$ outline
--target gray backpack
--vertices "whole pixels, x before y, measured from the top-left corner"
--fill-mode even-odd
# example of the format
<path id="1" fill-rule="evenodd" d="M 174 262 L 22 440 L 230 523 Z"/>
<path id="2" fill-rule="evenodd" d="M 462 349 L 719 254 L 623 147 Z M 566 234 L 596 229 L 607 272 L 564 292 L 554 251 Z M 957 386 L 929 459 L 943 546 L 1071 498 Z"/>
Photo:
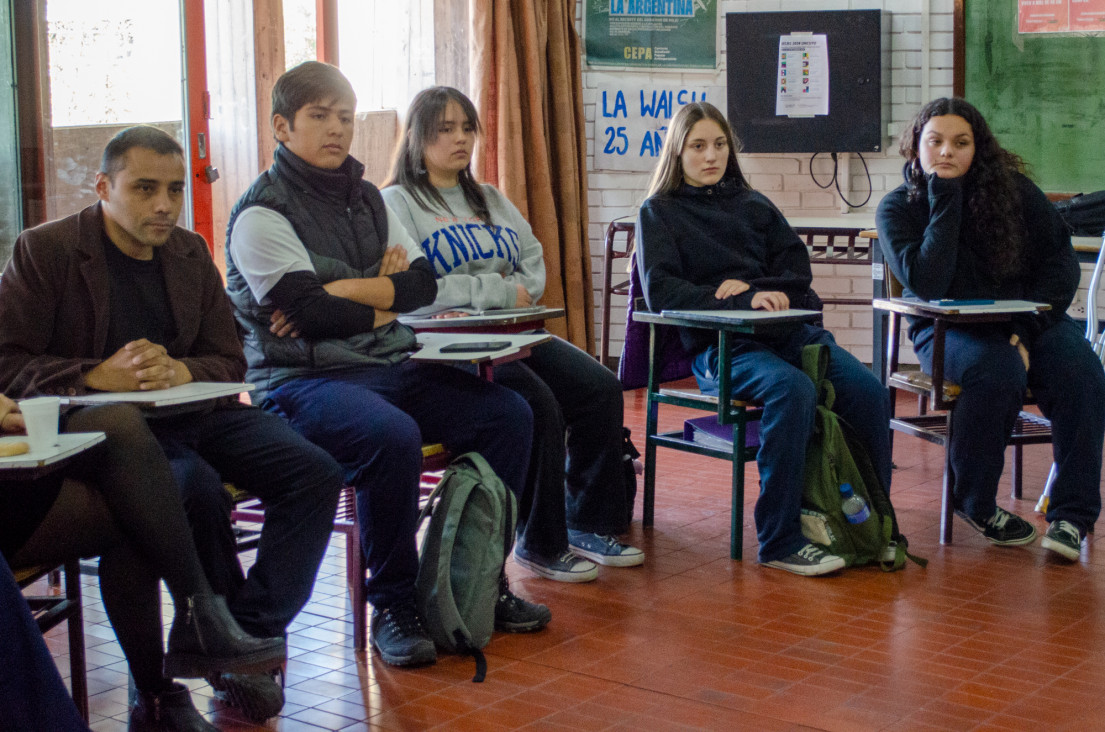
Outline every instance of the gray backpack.
<path id="1" fill-rule="evenodd" d="M 513 546 L 517 510 L 515 498 L 480 454 L 470 452 L 455 458 L 430 496 L 418 519 L 418 527 L 428 515 L 431 519 L 422 540 L 416 588 L 416 601 L 431 637 L 440 649 L 474 656 L 477 666 L 474 682 L 482 682 L 486 674 L 486 660 L 481 650 L 490 640 L 494 627 L 494 613 L 503 565 Z"/>

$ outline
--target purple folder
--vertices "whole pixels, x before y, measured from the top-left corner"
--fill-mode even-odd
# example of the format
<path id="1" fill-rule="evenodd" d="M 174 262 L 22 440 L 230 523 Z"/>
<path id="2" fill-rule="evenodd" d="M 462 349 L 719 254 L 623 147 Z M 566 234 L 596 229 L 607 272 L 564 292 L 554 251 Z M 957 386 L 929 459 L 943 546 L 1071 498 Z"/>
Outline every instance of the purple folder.
<path id="1" fill-rule="evenodd" d="M 718 423 L 716 415 L 707 416 L 685 420 L 683 438 L 709 447 L 726 450 L 732 450 L 733 425 L 723 425 Z M 758 447 L 760 443 L 759 436 L 759 421 L 751 421 L 746 424 L 745 439 L 745 447 Z"/>

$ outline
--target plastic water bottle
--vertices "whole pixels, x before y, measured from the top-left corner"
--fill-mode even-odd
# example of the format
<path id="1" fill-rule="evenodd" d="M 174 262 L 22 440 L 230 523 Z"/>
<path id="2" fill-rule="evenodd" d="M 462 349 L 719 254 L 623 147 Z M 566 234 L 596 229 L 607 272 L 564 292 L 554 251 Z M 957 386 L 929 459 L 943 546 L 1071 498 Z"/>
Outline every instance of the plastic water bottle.
<path id="1" fill-rule="evenodd" d="M 865 521 L 870 515 L 870 510 L 863 498 L 854 494 L 853 488 L 850 483 L 844 483 L 840 485 L 840 491 L 842 498 L 842 510 L 848 522 L 854 524 L 859 524 Z"/>

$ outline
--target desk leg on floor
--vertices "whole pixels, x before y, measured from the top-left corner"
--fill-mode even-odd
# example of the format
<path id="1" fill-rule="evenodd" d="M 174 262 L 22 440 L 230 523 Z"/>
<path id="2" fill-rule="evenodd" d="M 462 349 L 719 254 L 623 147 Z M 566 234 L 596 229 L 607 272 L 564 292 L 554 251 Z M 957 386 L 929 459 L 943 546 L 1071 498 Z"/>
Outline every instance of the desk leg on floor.
<path id="1" fill-rule="evenodd" d="M 652 528 L 654 520 L 654 501 L 656 458 L 656 444 L 654 438 L 658 430 L 658 403 L 653 399 L 658 390 L 659 370 L 657 346 L 657 326 L 650 323 L 649 346 L 649 372 L 646 396 L 646 424 L 645 447 L 644 486 L 642 526 Z"/>
<path id="2" fill-rule="evenodd" d="M 733 451 L 731 457 L 731 481 L 732 491 L 731 500 L 730 553 L 731 559 L 740 560 L 742 555 L 743 511 L 745 430 L 746 426 L 745 414 L 742 408 L 735 416 L 731 402 L 732 396 L 731 373 L 731 334 L 725 330 L 719 330 L 718 362 L 719 376 L 718 407 L 718 419 L 720 424 L 732 424 L 734 429 Z"/>
<path id="3" fill-rule="evenodd" d="M 730 544 L 730 556 L 732 560 L 742 560 L 744 472 L 744 456 L 746 436 L 746 415 L 742 414 L 734 424 L 733 435 L 732 478 L 731 535 Z"/>

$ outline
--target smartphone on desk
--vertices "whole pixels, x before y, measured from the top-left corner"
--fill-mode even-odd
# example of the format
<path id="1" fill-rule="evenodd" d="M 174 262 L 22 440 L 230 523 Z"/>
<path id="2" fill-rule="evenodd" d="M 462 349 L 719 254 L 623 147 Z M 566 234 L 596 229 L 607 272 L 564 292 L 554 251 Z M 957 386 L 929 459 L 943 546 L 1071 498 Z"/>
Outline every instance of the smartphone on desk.
<path id="1" fill-rule="evenodd" d="M 511 341 L 478 341 L 476 342 L 459 342 L 446 345 L 440 348 L 440 353 L 468 353 L 498 351 L 510 347 Z"/>

